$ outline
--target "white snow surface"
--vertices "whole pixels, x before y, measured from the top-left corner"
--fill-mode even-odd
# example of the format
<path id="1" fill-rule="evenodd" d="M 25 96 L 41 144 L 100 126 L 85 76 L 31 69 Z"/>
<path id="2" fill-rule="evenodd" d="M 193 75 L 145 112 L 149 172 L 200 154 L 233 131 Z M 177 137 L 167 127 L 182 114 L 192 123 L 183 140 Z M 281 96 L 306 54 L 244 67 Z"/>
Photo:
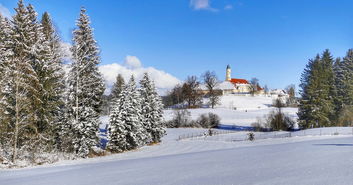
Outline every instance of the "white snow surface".
<path id="1" fill-rule="evenodd" d="M 189 109 L 187 110 L 191 113 L 191 117 L 194 121 L 202 114 L 209 113 L 209 112 L 217 114 L 221 119 L 221 124 L 226 125 L 251 126 L 251 124 L 258 121 L 258 119 L 262 119 L 272 111 L 276 109 L 271 106 L 274 100 L 274 97 L 268 96 L 248 96 L 230 95 L 226 95 L 221 97 L 220 104 L 214 109 L 209 108 Z M 297 108 L 283 108 L 283 112 L 291 117 L 295 122 L 297 119 Z M 170 109 L 164 111 L 164 119 L 168 121 L 172 119 L 174 110 Z"/>
<path id="2" fill-rule="evenodd" d="M 353 177 L 353 136 L 332 135 L 328 136 L 312 136 L 257 140 L 253 142 L 248 141 L 234 142 L 222 138 L 231 137 L 235 135 L 245 136 L 246 132 L 241 132 L 232 134 L 177 141 L 179 135 L 187 133 L 197 133 L 207 131 L 203 129 L 167 129 L 168 134 L 159 145 L 147 146 L 134 151 L 97 158 L 85 159 L 74 161 L 62 161 L 56 164 L 20 169 L 0 170 L 0 185 L 7 185 L 91 185 L 102 184 L 106 185 L 125 184 L 150 184 L 177 185 L 181 184 L 204 185 L 210 185 L 219 184 L 223 185 L 242 184 L 351 184 Z M 307 130 L 306 132 L 316 135 L 324 130 L 328 133 L 338 132 L 352 134 L 352 128 L 328 128 Z"/>

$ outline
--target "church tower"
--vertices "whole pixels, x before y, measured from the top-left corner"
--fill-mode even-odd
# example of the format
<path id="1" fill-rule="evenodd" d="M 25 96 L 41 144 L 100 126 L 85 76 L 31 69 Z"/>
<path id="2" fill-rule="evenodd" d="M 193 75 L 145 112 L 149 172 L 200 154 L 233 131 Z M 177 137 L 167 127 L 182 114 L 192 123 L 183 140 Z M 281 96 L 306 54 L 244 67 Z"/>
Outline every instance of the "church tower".
<path id="1" fill-rule="evenodd" d="M 231 70 L 230 65 L 227 65 L 226 72 L 226 81 L 231 81 Z"/>

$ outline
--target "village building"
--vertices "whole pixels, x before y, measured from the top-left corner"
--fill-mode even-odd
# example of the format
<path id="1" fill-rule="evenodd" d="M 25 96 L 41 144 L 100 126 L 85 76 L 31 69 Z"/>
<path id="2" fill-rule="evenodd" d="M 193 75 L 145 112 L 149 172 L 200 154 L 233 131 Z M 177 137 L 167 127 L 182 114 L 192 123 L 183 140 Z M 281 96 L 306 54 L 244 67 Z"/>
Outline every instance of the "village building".
<path id="1" fill-rule="evenodd" d="M 231 78 L 231 69 L 230 65 L 227 65 L 226 72 L 226 77 L 225 81 L 221 82 L 215 87 L 215 91 L 222 95 L 233 94 L 250 94 L 252 90 L 252 86 L 251 85 L 247 80 L 243 79 Z M 208 90 L 204 84 L 203 85 L 202 83 L 201 88 L 202 93 L 207 94 Z M 265 92 L 264 91 L 261 87 L 257 87 L 257 92 L 258 94 L 262 94 Z"/>

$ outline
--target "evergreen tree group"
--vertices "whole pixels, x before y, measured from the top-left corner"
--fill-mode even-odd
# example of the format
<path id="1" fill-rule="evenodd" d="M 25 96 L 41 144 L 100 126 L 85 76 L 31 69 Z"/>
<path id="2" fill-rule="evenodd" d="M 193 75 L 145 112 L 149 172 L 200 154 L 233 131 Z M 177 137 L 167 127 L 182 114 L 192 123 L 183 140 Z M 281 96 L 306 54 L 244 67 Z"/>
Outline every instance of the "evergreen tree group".
<path id="1" fill-rule="evenodd" d="M 327 126 L 351 126 L 353 123 L 347 123 L 343 124 L 340 120 L 343 118 L 339 115 L 347 115 L 347 109 L 352 110 L 353 102 L 353 50 L 349 50 L 343 60 L 339 59 L 334 59 L 328 50 L 325 50 L 321 55 L 317 55 L 315 58 L 310 60 L 302 74 L 300 88 L 301 86 L 301 99 L 299 105 L 299 110 L 298 114 L 301 128 L 329 127 Z"/>
<path id="2" fill-rule="evenodd" d="M 101 76 L 98 71 L 99 58 L 96 43 L 93 38 L 92 31 L 89 25 L 89 20 L 83 8 L 81 12 L 80 18 L 77 22 L 77 28 L 74 32 L 74 42 L 72 50 L 75 55 L 70 72 L 66 82 L 59 36 L 58 36 L 50 16 L 46 11 L 39 22 L 37 13 L 32 5 L 26 6 L 23 1 L 19 0 L 15 15 L 10 20 L 0 15 L 0 70 L 1 74 L 0 85 L 0 159 L 11 161 L 15 164 L 17 159 L 24 158 L 35 162 L 36 156 L 44 152 L 63 151 L 71 150 L 80 156 L 86 157 L 90 148 L 98 145 L 98 131 L 100 102 L 104 89 L 104 84 Z M 76 79 L 79 79 L 80 88 L 75 88 L 77 83 Z M 78 101 L 78 107 L 73 104 Z"/>
<path id="3" fill-rule="evenodd" d="M 98 69 L 100 62 L 99 49 L 93 35 L 93 30 L 90 25 L 90 21 L 85 9 L 82 7 L 74 30 L 71 51 L 73 56 L 68 73 L 64 72 L 64 55 L 62 51 L 60 38 L 54 26 L 50 15 L 46 11 L 38 21 L 37 13 L 32 5 L 25 5 L 23 0 L 19 0 L 15 15 L 10 20 L 0 15 L 0 151 L 0 161 L 6 161 L 15 165 L 18 159 L 30 161 L 36 163 L 36 159 L 41 160 L 41 154 L 62 152 L 74 154 L 79 157 L 86 157 L 97 152 L 100 146 L 99 135 L 100 116 L 105 88 L 103 78 Z M 148 144 L 158 142 L 165 133 L 162 124 L 162 107 L 160 99 L 155 90 L 153 83 L 146 74 L 141 81 L 141 88 L 137 89 L 135 82 L 133 78 L 125 85 L 123 77 L 119 75 L 110 96 L 112 100 L 109 133 L 110 139 L 108 149 L 119 152 L 136 148 Z"/>
<path id="4" fill-rule="evenodd" d="M 165 133 L 162 122 L 162 105 L 161 100 L 157 94 L 153 82 L 151 81 L 146 73 L 140 83 L 140 89 L 137 89 L 134 77 L 132 76 L 127 84 L 119 86 L 115 85 L 112 92 L 121 92 L 113 100 L 108 131 L 108 141 L 107 149 L 113 152 L 121 152 L 134 149 L 149 144 L 160 142 L 162 137 Z"/>

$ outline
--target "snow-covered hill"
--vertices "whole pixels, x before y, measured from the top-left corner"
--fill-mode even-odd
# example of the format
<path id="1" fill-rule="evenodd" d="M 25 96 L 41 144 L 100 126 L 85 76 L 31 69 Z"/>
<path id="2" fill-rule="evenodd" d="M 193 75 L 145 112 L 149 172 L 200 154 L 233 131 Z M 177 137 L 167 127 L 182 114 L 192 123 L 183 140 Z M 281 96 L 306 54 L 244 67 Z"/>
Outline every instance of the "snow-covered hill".
<path id="1" fill-rule="evenodd" d="M 221 124 L 228 125 L 249 126 L 253 123 L 260 119 L 261 119 L 275 109 L 271 106 L 275 98 L 266 96 L 243 96 L 227 95 L 221 97 L 220 105 L 219 105 L 214 109 L 209 108 L 191 109 L 187 109 L 190 111 L 192 119 L 196 120 L 201 114 L 207 113 L 211 112 L 217 114 L 221 119 Z M 297 108 L 283 108 L 283 112 L 291 116 L 293 120 L 297 120 Z M 164 111 L 164 120 L 170 120 L 173 118 L 173 114 L 174 110 L 169 109 Z"/>

